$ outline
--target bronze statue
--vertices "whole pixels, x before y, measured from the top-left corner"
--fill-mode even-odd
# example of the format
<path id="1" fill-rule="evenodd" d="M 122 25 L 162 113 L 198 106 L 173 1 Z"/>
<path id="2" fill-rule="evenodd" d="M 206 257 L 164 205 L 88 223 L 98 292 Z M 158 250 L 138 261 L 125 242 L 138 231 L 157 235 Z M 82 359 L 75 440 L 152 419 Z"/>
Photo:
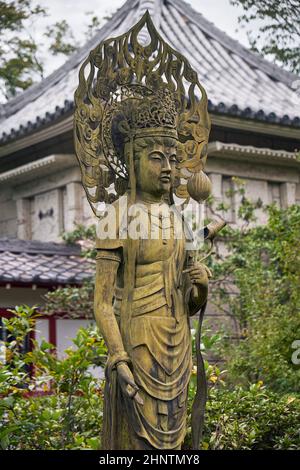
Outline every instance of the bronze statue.
<path id="1" fill-rule="evenodd" d="M 189 233 L 183 225 L 182 236 L 177 236 L 174 229 L 182 219 L 180 210 L 174 209 L 174 198 L 183 203 L 191 196 L 198 201 L 208 196 L 210 183 L 203 171 L 210 128 L 206 93 L 200 84 L 196 73 L 185 58 L 173 49 L 159 36 L 147 12 L 133 28 L 122 36 L 104 41 L 92 51 L 80 70 L 80 83 L 75 95 L 75 146 L 82 173 L 83 185 L 94 213 L 108 226 L 114 227 L 114 236 L 97 235 L 96 246 L 95 318 L 107 345 L 109 354 L 106 370 L 102 443 L 103 449 L 180 449 L 186 432 L 187 396 L 192 364 L 189 317 L 206 304 L 209 272 L 205 265 L 194 262 L 193 253 L 185 249 Z M 112 205 L 113 211 L 100 214 L 96 205 L 100 202 Z M 138 211 L 138 236 L 130 236 L 130 223 L 136 221 Z M 149 37 L 148 44 L 140 43 L 141 30 L 147 30 Z M 195 407 L 194 428 L 198 427 L 199 415 L 199 403 Z M 194 430 L 194 447 L 199 448 L 199 434 Z"/>

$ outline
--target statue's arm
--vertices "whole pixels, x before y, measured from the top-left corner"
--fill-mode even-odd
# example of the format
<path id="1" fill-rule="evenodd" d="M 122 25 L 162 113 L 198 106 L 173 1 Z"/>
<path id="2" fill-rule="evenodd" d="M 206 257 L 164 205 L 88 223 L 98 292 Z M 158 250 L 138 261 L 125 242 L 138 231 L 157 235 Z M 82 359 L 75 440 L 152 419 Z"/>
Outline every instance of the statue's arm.
<path id="1" fill-rule="evenodd" d="M 100 331 L 106 343 L 110 357 L 107 366 L 109 375 L 113 368 L 117 369 L 119 383 L 124 394 L 133 399 L 142 406 L 143 402 L 138 392 L 139 389 L 136 384 L 128 363 L 130 362 L 129 357 L 124 348 L 123 342 L 117 321 L 114 313 L 112 304 L 118 268 L 121 261 L 120 250 L 98 250 L 96 261 L 96 276 L 95 283 L 94 312 L 96 321 Z"/>
<path id="2" fill-rule="evenodd" d="M 107 346 L 110 356 L 118 359 L 118 355 L 121 358 L 124 353 L 124 348 L 122 339 L 112 305 L 117 273 L 120 261 L 120 257 L 117 251 L 106 254 L 105 250 L 99 250 L 96 260 L 96 273 L 95 286 L 94 309 L 95 318 L 98 326 Z"/>

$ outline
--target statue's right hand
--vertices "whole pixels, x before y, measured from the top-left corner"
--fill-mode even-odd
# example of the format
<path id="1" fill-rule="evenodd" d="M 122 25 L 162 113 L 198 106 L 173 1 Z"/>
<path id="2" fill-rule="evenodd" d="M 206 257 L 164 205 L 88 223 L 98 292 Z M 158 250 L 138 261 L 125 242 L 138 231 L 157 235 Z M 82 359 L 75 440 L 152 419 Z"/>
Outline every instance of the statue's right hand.
<path id="1" fill-rule="evenodd" d="M 121 362 L 117 364 L 118 381 L 124 394 L 130 398 L 134 399 L 138 404 L 143 405 L 144 403 L 138 392 L 139 389 L 134 380 L 133 375 L 127 363 L 125 362 Z"/>

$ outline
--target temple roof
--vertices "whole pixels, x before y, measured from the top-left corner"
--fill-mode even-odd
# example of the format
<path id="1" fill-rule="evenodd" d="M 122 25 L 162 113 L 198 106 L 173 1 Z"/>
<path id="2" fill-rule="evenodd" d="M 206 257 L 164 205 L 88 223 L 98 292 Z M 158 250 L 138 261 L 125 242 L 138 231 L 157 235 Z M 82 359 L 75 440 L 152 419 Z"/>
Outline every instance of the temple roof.
<path id="1" fill-rule="evenodd" d="M 81 250 L 80 246 L 72 246 L 56 243 L 0 238 L 0 254 L 1 258 L 0 283 L 16 284 L 35 284 L 41 286 L 51 286 L 75 284 L 82 284 L 83 281 L 92 278 L 94 274 L 94 261 L 85 258 L 80 255 Z"/>
<path id="2" fill-rule="evenodd" d="M 216 27 L 182 0 L 128 0 L 98 32 L 77 52 L 68 59 L 65 64 L 39 83 L 33 86 L 0 108 L 1 124 L 0 143 L 4 143 L 34 132 L 40 127 L 49 125 L 72 112 L 74 91 L 77 87 L 79 67 L 90 51 L 102 40 L 124 33 L 138 21 L 144 13 L 148 9 L 159 32 L 170 45 L 187 57 L 197 73 L 208 94 L 210 112 L 275 123 L 287 126 L 300 127 L 300 100 L 297 92 L 292 87 L 298 77 L 265 60 L 259 55 L 248 50 Z"/>

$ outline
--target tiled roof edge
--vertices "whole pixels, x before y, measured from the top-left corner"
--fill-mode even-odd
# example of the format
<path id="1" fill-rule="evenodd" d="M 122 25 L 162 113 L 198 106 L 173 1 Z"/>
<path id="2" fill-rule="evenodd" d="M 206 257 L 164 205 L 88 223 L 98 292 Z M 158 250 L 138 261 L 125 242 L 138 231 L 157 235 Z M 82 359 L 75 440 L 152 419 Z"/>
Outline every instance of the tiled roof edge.
<path id="1" fill-rule="evenodd" d="M 300 116 L 292 118 L 287 115 L 279 116 L 273 112 L 267 114 L 262 109 L 258 110 L 253 110 L 249 107 L 241 109 L 236 105 L 232 105 L 228 106 L 222 102 L 215 104 L 208 100 L 208 111 L 215 114 L 221 114 L 239 118 L 250 119 L 257 121 L 298 128 L 300 128 Z M 0 145 L 4 145 L 12 141 L 29 134 L 35 132 L 41 128 L 45 127 L 54 122 L 58 119 L 72 112 L 74 108 L 74 102 L 66 100 L 63 107 L 57 106 L 55 112 L 53 113 L 46 112 L 43 117 L 38 116 L 34 122 L 28 121 L 27 125 L 22 125 L 17 129 L 12 129 L 10 133 L 6 133 L 4 132 L 0 138 Z"/>
<path id="2" fill-rule="evenodd" d="M 0 238 L 0 252 L 22 253 L 33 254 L 55 255 L 70 256 L 80 256 L 81 252 L 81 246 L 77 244 L 69 245 L 61 243 L 49 242 L 45 242 L 34 240 L 24 240 L 13 238 L 14 239 L 6 238 Z"/>

